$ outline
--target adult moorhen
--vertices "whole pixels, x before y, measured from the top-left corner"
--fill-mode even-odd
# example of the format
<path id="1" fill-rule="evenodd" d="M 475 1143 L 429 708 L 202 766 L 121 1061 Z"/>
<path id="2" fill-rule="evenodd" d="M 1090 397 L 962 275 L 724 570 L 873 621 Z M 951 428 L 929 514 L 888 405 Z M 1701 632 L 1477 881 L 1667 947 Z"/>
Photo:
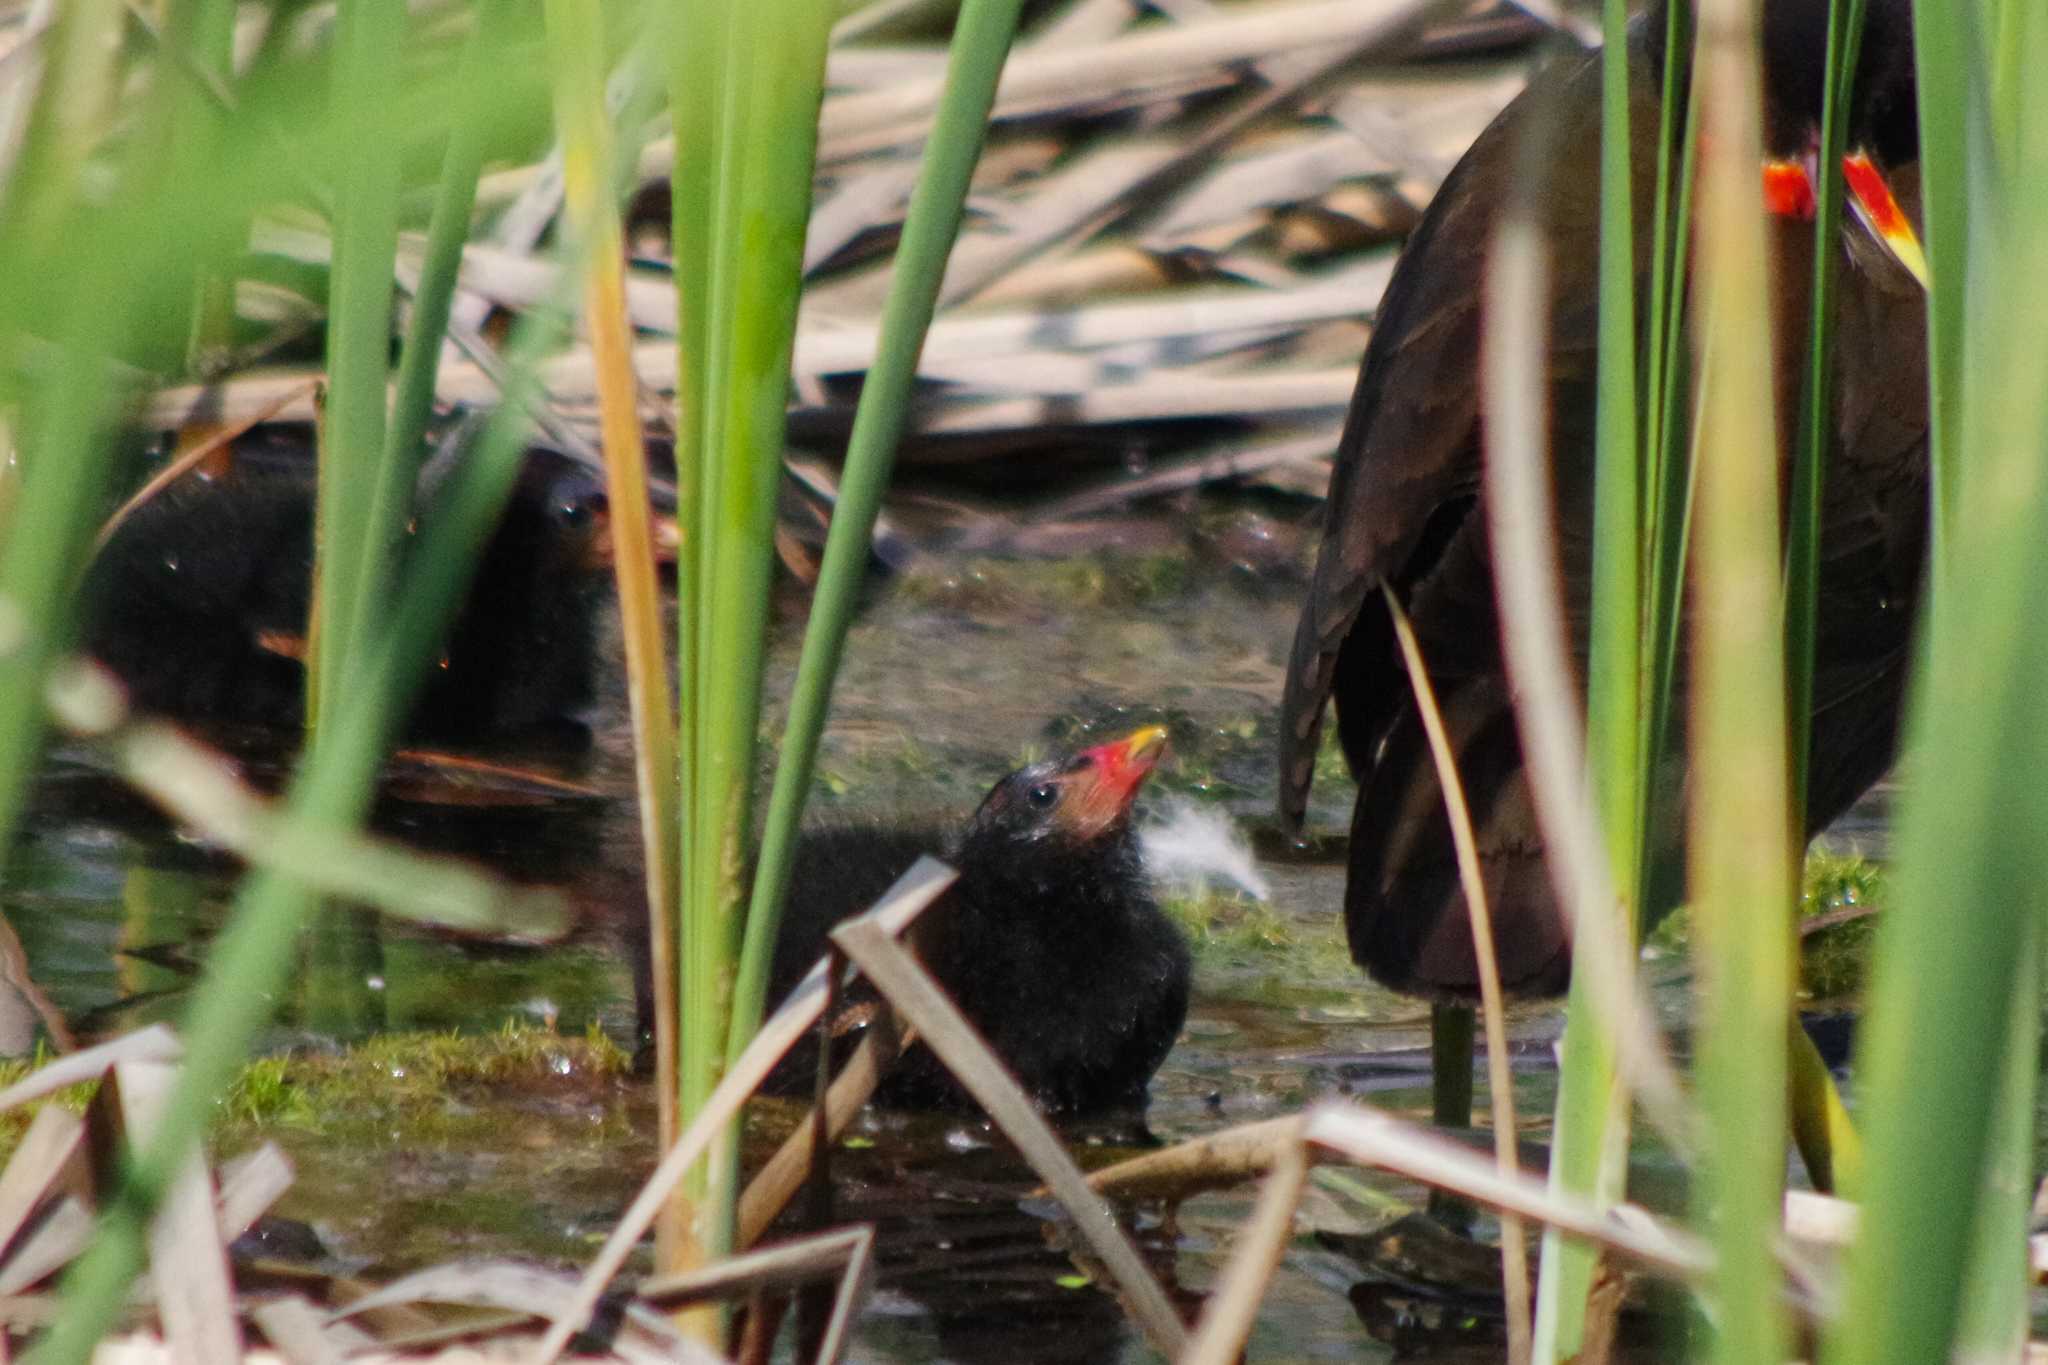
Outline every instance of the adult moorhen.
<path id="1" fill-rule="evenodd" d="M 1280 722 L 1280 806 L 1297 823 L 1304 812 L 1325 701 L 1334 697 L 1342 746 L 1357 783 L 1344 911 L 1354 959 L 1384 985 L 1445 1000 L 1469 1000 L 1478 988 L 1474 955 L 1442 797 L 1380 591 L 1387 584 L 1413 618 L 1471 806 L 1505 987 L 1527 994 L 1558 993 L 1569 978 L 1570 948 L 1549 887 L 1501 656 L 1481 481 L 1480 288 L 1488 246 L 1531 112 L 1547 104 L 1559 153 L 1539 196 L 1553 251 L 1548 363 L 1552 464 L 1568 614 L 1582 664 L 1589 593 L 1595 380 L 1600 63 L 1595 53 L 1556 62 L 1481 135 L 1450 175 L 1409 242 L 1379 311 L 1335 459 L 1323 544 L 1293 645 Z M 1920 285 L 1853 220 L 1846 220 L 1835 307 L 1836 371 L 1824 503 L 1807 833 L 1826 827 L 1891 764 L 1928 533 L 1924 296 Z M 1918 183 L 1910 0 L 1870 0 L 1847 139 L 1904 190 Z M 1765 149 L 1772 157 L 1810 163 L 1817 141 L 1828 0 L 1764 0 Z M 1797 414 L 1812 258 L 1811 223 L 1778 220 L 1771 231 L 1780 424 Z M 1628 31 L 1637 269 L 1646 270 L 1665 21 L 1662 0 Z M 1660 899 L 1667 907 L 1680 893 L 1679 830 L 1664 829 Z"/>

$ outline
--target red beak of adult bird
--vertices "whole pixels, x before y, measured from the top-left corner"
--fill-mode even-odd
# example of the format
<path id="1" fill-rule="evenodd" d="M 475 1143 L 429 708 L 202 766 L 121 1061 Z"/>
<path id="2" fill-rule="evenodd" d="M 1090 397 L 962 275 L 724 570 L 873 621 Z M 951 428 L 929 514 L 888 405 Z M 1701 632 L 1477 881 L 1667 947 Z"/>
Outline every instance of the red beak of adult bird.
<path id="1" fill-rule="evenodd" d="M 1326 702 L 1334 700 L 1340 740 L 1358 786 L 1344 912 L 1354 958 L 1384 985 L 1440 998 L 1468 1001 L 1477 993 L 1476 964 L 1443 799 L 1379 588 L 1391 589 L 1414 623 L 1471 807 L 1505 987 L 1526 994 L 1557 993 L 1569 980 L 1570 946 L 1552 897 L 1499 644 L 1481 474 L 1480 301 L 1487 254 L 1533 109 L 1545 108 L 1557 157 L 1535 207 L 1553 249 L 1547 347 L 1552 473 L 1568 617 L 1582 664 L 1590 592 L 1601 64 L 1594 53 L 1556 62 L 1482 134 L 1453 171 L 1413 234 L 1381 304 L 1334 462 L 1323 542 L 1297 630 L 1282 702 L 1279 763 L 1281 814 L 1297 823 L 1305 810 Z M 1833 307 L 1837 351 L 1825 483 L 1806 831 L 1824 828 L 1891 765 L 1928 534 L 1925 291 L 1912 281 L 1911 202 L 1918 156 L 1910 0 L 1871 0 L 1849 104 L 1849 183 L 1857 221 L 1844 222 Z M 1795 422 L 1805 351 L 1813 232 L 1796 218 L 1813 199 L 1810 167 L 1819 124 L 1829 0 L 1765 0 L 1762 16 L 1767 189 L 1782 216 L 1770 236 L 1781 429 Z M 1666 16 L 1662 0 L 1628 30 L 1637 265 L 1645 272 Z M 1682 836 L 1675 798 L 1655 813 L 1652 911 L 1682 895 Z M 1675 770 L 1658 788 L 1673 799 L 1683 788 Z"/>

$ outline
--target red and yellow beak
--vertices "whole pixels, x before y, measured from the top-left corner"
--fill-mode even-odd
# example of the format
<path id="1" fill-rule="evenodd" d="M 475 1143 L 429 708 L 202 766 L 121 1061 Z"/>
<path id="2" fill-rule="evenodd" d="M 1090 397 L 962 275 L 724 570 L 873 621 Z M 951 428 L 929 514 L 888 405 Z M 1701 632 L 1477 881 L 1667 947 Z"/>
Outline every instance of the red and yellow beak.
<path id="1" fill-rule="evenodd" d="M 1867 153 L 1857 151 L 1844 156 L 1843 169 L 1849 192 L 1849 202 L 1863 224 L 1925 289 L 1929 282 L 1929 271 L 1924 249 L 1910 220 L 1900 207 L 1886 180 Z"/>
<path id="2" fill-rule="evenodd" d="M 1899 204 L 1882 172 L 1866 152 L 1856 151 L 1844 155 L 1842 169 L 1848 192 L 1847 203 L 1862 225 L 1924 289 L 1928 286 L 1929 274 L 1924 249 L 1911 222 Z M 1772 215 L 1810 222 L 1818 211 L 1812 160 L 1808 159 L 1767 159 L 1763 168 L 1765 209 Z"/>
<path id="3" fill-rule="evenodd" d="M 1072 833 L 1084 839 L 1100 834 L 1127 813 L 1141 785 L 1166 754 L 1168 733 L 1164 726 L 1148 726 L 1116 741 L 1081 751 L 1076 757 L 1084 763 L 1065 779 L 1068 793 L 1059 817 Z"/>

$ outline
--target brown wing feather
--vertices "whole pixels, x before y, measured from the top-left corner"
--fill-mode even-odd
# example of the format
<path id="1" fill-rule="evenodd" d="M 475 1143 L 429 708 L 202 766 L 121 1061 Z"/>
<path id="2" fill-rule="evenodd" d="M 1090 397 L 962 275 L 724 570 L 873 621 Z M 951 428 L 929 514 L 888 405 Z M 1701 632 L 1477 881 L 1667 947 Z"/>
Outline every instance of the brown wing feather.
<path id="1" fill-rule="evenodd" d="M 1400 585 L 1429 568 L 1412 562 L 1437 511 L 1476 492 L 1480 476 L 1478 389 L 1480 298 L 1477 284 L 1498 213 L 1502 187 L 1515 170 L 1519 127 L 1533 102 L 1546 99 L 1566 123 L 1557 137 L 1559 147 L 1598 146 L 1597 53 L 1556 62 L 1482 133 L 1447 179 L 1409 242 L 1382 302 L 1337 450 L 1325 512 L 1325 534 L 1294 639 L 1282 701 L 1279 746 L 1280 808 L 1284 819 L 1297 824 L 1305 810 L 1322 722 L 1346 640 L 1381 580 Z M 1593 265 L 1581 254 L 1558 259 L 1553 272 L 1553 367 L 1586 367 L 1596 340 L 1593 314 L 1566 301 L 1587 297 Z M 1588 241 L 1597 217 L 1597 186 L 1580 173 L 1556 175 L 1544 208 L 1552 230 Z M 1361 707 L 1374 714 L 1345 716 L 1346 734 L 1384 731 L 1405 694 L 1391 694 Z M 1348 687 L 1342 705 L 1362 709 Z"/>

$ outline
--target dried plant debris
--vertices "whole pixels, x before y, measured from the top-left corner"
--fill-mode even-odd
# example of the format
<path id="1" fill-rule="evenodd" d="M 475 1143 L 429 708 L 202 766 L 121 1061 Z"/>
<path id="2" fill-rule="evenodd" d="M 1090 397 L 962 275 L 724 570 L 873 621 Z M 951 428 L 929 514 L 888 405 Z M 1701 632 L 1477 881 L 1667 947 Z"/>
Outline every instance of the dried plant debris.
<path id="1" fill-rule="evenodd" d="M 966 468 L 997 466 L 1055 496 L 1085 484 L 1061 515 L 1081 518 L 1212 482 L 1255 482 L 1317 496 L 1370 321 L 1401 240 L 1461 149 L 1518 90 L 1548 25 L 1505 0 L 1380 0 L 1350 6 L 1282 0 L 1226 7 L 1190 0 L 1148 8 L 1113 0 L 1051 7 L 1018 39 L 920 370 L 921 384 L 897 496 Z M 925 5 L 886 2 L 858 10 L 841 25 L 830 63 L 793 382 L 791 443 L 828 460 L 838 457 L 876 337 L 889 266 L 945 64 L 945 18 Z M 447 404 L 495 402 L 497 365 L 488 337 L 548 294 L 553 270 L 544 252 L 562 206 L 558 159 L 488 175 L 455 306 L 456 351 L 442 366 L 438 395 Z M 658 135 L 644 144 L 627 217 L 629 313 L 639 334 L 635 361 L 649 412 L 658 426 L 676 383 L 674 294 L 668 271 L 670 144 Z M 250 243 L 241 311 L 284 349 L 318 312 L 317 289 L 295 298 L 288 281 L 322 279 L 332 248 L 323 221 L 281 210 L 260 220 Z M 164 429 L 312 416 L 311 372 L 286 364 L 252 372 L 245 366 L 160 390 L 142 420 Z M 587 447 L 595 428 L 595 373 L 587 347 L 571 347 L 547 365 L 543 424 L 558 444 Z M 411 237 L 401 264 L 415 270 L 425 243 Z"/>
<path id="2" fill-rule="evenodd" d="M 385 1285 L 371 1286 L 322 1268 L 316 1239 L 299 1230 L 316 1254 L 274 1253 L 292 1241 L 290 1220 L 272 1220 L 265 1211 L 292 1183 L 291 1163 L 268 1143 L 212 1171 L 195 1155 L 166 1191 L 149 1239 L 150 1262 L 127 1333 L 106 1342 L 95 1358 L 142 1361 L 485 1361 L 529 1359 L 546 1320 L 579 1312 L 576 1277 L 524 1263 L 473 1260 L 434 1267 Z M 115 1185 L 117 1153 L 145 1140 L 178 1078 L 176 1039 L 153 1027 L 47 1065 L 0 1093 L 0 1106 L 20 1107 L 85 1086 L 94 1091 L 82 1114 L 58 1104 L 42 1104 L 0 1175 L 0 1333 L 24 1334 L 49 1325 L 56 1312 L 55 1279 L 90 1244 L 97 1198 Z M 671 1360 L 712 1365 L 726 1358 L 682 1336 L 666 1307 L 821 1282 L 834 1289 L 829 1322 L 815 1359 L 837 1360 L 866 1293 L 873 1262 L 872 1230 L 854 1226 L 734 1257 L 690 1276 L 642 1285 L 637 1298 L 606 1299 L 571 1346 L 575 1357 L 642 1364 Z M 516 1068 L 531 1060 L 532 1045 L 498 1049 L 501 1065 Z"/>

